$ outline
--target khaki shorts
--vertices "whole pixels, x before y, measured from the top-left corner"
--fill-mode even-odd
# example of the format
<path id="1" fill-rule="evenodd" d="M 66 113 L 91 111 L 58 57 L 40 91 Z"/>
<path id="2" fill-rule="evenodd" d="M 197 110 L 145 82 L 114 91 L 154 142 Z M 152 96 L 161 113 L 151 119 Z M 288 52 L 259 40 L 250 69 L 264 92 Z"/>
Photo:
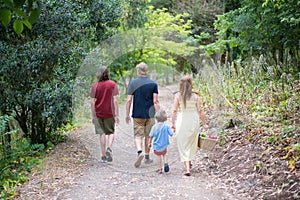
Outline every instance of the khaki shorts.
<path id="1" fill-rule="evenodd" d="M 142 137 L 148 138 L 152 127 L 155 123 L 155 119 L 153 118 L 146 119 L 138 118 L 133 118 L 134 126 L 134 137 L 139 137 L 144 138 Z"/>
<path id="2" fill-rule="evenodd" d="M 97 134 L 105 134 L 107 135 L 114 134 L 115 128 L 115 119 L 113 118 L 96 118 L 94 122 L 95 128 L 96 135 Z"/>

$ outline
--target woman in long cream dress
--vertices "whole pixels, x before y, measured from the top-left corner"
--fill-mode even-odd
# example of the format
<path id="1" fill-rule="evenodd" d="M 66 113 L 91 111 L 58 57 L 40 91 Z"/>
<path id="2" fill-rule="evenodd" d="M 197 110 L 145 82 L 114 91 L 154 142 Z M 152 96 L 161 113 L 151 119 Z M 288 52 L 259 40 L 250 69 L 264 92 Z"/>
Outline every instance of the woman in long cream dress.
<path id="1" fill-rule="evenodd" d="M 192 77 L 185 75 L 187 76 L 182 77 L 179 84 L 179 92 L 175 95 L 173 109 L 172 122 L 172 126 L 173 130 L 176 134 L 178 148 L 181 162 L 184 162 L 185 168 L 184 176 L 190 176 L 191 161 L 194 160 L 197 152 L 198 146 L 197 147 L 199 134 L 200 119 L 205 129 L 208 129 L 203 112 L 201 107 L 200 100 L 200 96 L 196 93 L 192 92 Z"/>

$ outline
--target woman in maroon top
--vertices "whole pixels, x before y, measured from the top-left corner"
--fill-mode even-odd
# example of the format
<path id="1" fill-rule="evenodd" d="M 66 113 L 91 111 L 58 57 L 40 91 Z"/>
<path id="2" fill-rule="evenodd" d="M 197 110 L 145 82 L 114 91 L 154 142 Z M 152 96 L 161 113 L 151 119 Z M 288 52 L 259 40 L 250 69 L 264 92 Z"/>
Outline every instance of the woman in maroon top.
<path id="1" fill-rule="evenodd" d="M 119 92 L 117 86 L 115 82 L 109 79 L 109 72 L 106 66 L 101 66 L 96 74 L 98 82 L 94 83 L 90 92 L 93 121 L 95 128 L 96 134 L 100 134 L 101 156 L 101 162 L 112 162 L 112 146 L 114 139 L 115 123 L 119 124 L 119 117 L 118 96 Z M 108 139 L 108 144 L 106 149 L 106 135 Z"/>

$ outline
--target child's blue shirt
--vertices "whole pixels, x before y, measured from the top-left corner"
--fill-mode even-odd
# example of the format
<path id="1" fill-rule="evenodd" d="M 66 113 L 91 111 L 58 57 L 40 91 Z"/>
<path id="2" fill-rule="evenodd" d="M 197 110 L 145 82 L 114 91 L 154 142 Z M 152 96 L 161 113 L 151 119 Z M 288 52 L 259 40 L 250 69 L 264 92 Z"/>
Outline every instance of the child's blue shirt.
<path id="1" fill-rule="evenodd" d="M 153 149 L 159 152 L 163 151 L 169 144 L 169 136 L 172 136 L 173 134 L 172 130 L 171 130 L 170 126 L 162 122 L 159 122 L 152 126 L 150 133 L 150 137 L 153 137 Z"/>

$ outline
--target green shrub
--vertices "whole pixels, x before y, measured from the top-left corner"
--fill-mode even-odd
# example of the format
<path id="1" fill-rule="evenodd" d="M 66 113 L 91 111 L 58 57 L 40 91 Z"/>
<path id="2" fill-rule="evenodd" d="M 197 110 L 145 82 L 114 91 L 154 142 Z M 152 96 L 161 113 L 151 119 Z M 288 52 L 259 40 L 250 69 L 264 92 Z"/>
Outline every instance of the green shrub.
<path id="1" fill-rule="evenodd" d="M 31 145 L 29 140 L 23 137 L 18 134 L 17 130 L 13 130 L 9 131 L 9 124 L 14 118 L 10 116 L 4 115 L 0 117 L 0 137 L 1 141 L 0 144 L 0 198 L 6 199 L 16 194 L 15 187 L 20 184 L 25 183 L 28 179 L 27 175 L 32 171 L 33 166 L 41 162 L 44 156 L 43 149 L 44 151 L 44 144 L 37 144 Z"/>

